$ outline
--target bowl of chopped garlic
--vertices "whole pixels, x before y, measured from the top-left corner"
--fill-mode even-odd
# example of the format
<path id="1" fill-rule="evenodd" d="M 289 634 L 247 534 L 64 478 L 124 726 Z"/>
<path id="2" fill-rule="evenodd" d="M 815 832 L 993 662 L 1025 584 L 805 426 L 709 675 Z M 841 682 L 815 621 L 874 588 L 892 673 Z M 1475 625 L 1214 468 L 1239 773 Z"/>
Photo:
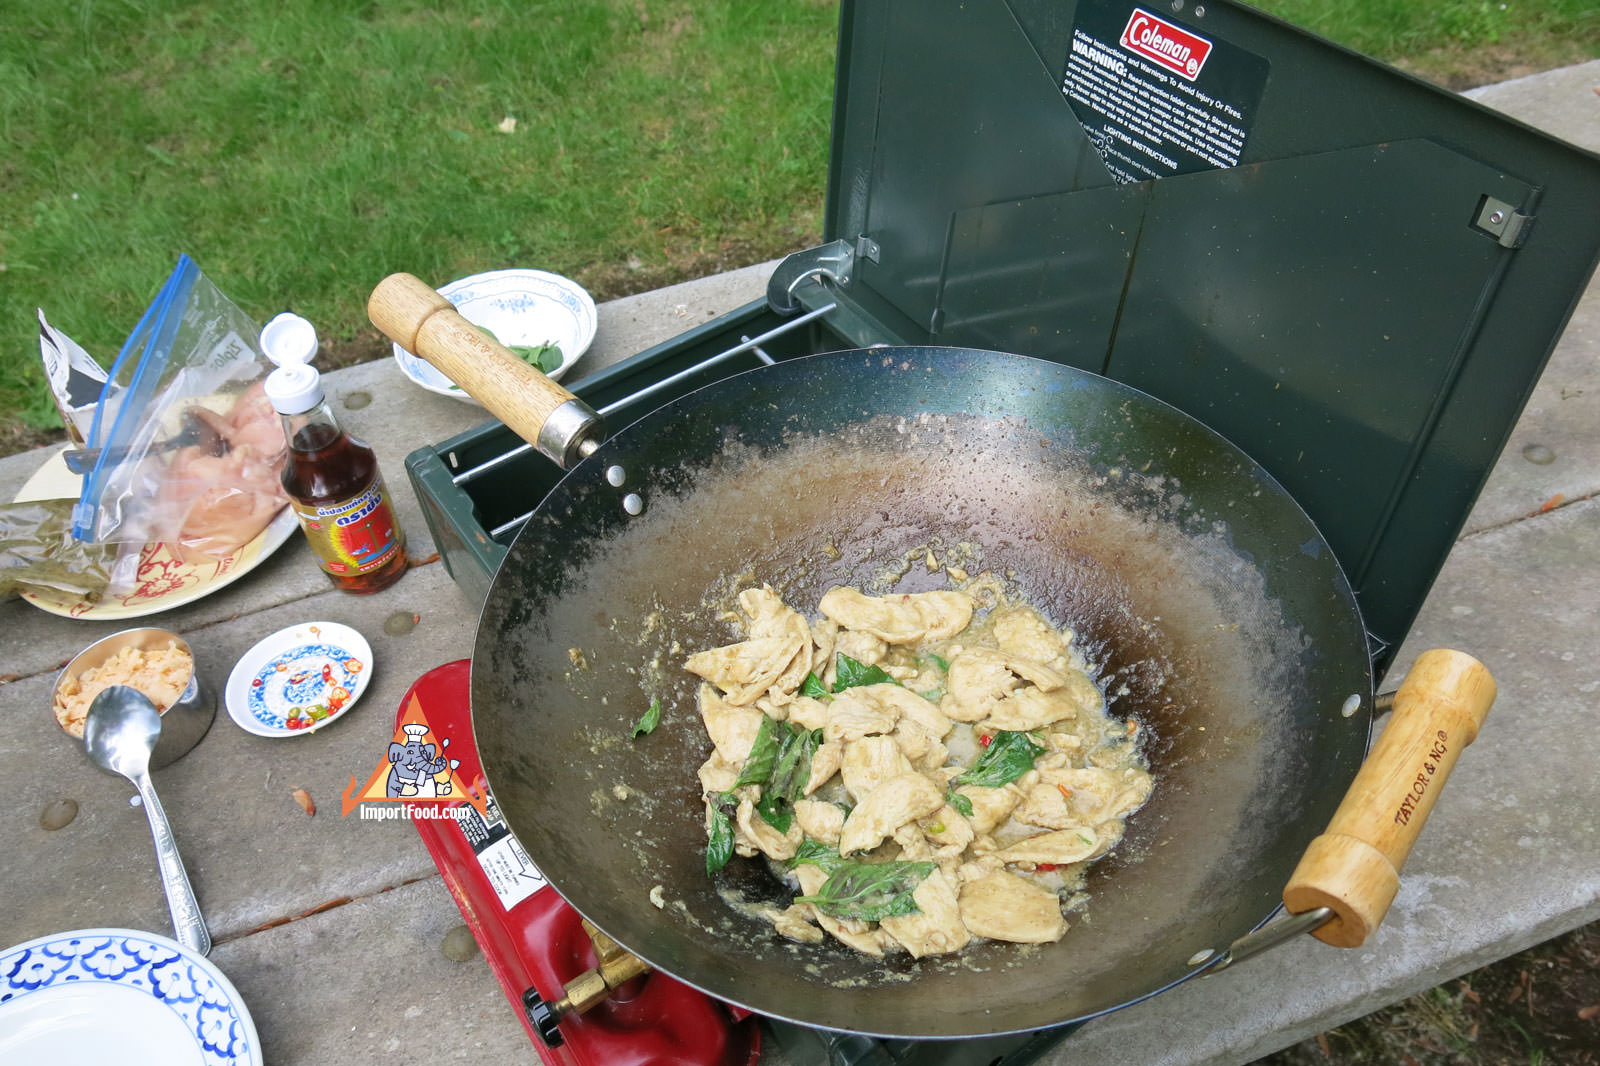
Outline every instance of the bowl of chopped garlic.
<path id="1" fill-rule="evenodd" d="M 216 706 L 215 694 L 200 681 L 190 644 L 176 634 L 160 628 L 144 627 L 121 631 L 100 639 L 82 650 L 60 671 L 53 691 L 52 710 L 58 724 L 72 737 L 82 739 L 87 712 L 96 694 L 113 685 L 129 685 L 147 696 L 161 713 L 161 733 L 151 760 L 151 768 L 166 766 L 193 748 L 206 734 L 214 718 Z"/>

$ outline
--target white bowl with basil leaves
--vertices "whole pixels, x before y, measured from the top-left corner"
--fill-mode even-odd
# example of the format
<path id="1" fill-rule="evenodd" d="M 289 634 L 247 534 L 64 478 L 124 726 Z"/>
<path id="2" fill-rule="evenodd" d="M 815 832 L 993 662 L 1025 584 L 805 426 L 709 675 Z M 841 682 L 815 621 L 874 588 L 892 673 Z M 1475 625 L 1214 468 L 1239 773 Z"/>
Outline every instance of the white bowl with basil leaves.
<path id="1" fill-rule="evenodd" d="M 597 331 L 597 310 L 591 297 L 578 283 L 559 275 L 535 269 L 506 269 L 469 276 L 452 282 L 438 290 L 467 319 L 553 379 L 560 379 L 589 347 Z M 432 365 L 395 343 L 393 356 L 408 379 L 428 391 L 474 403 L 473 398 Z"/>

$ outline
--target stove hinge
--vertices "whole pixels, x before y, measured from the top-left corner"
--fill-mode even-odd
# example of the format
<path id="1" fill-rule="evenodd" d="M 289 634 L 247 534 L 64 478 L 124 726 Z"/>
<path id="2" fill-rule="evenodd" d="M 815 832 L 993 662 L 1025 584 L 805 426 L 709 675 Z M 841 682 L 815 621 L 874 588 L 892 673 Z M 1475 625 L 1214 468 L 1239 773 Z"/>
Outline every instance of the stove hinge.
<path id="1" fill-rule="evenodd" d="M 791 314 L 800 309 L 800 303 L 795 294 L 802 283 L 813 279 L 826 281 L 839 288 L 850 284 L 858 259 L 878 263 L 882 252 L 877 242 L 863 233 L 853 241 L 840 239 L 789 255 L 781 262 L 769 280 L 767 296 L 771 308 L 781 314 Z"/>
<path id="2" fill-rule="evenodd" d="M 848 285 L 853 274 L 857 252 L 856 246 L 847 240 L 839 239 L 826 244 L 790 254 L 778 266 L 768 281 L 767 300 L 770 307 L 779 314 L 793 314 L 802 307 L 795 293 L 803 283 L 812 280 L 825 280 L 839 287 Z M 877 249 L 873 244 L 871 257 L 875 262 Z"/>
<path id="3" fill-rule="evenodd" d="M 1515 250 L 1524 244 L 1531 230 L 1535 216 L 1520 212 L 1512 205 L 1485 194 L 1481 199 L 1472 226 L 1476 229 L 1495 238 L 1502 247 Z"/>

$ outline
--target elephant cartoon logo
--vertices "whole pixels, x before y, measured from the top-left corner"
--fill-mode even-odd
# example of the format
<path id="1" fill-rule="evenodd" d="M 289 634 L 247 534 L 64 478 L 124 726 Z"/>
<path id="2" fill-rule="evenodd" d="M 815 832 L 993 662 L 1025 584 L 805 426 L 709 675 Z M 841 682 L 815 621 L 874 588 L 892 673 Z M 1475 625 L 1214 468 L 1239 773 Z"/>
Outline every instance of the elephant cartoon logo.
<path id="1" fill-rule="evenodd" d="M 343 815 L 366 803 L 443 804 L 467 803 L 482 812 L 486 806 L 485 793 L 481 778 L 476 782 L 464 782 L 458 772 L 462 760 L 449 757 L 450 737 L 438 735 L 423 714 L 420 702 L 413 698 L 398 724 L 384 756 L 363 785 L 358 786 L 355 775 L 343 795 Z M 374 810 L 363 810 L 362 817 L 377 817 L 385 812 Z M 405 812 L 395 809 L 387 813 L 397 815 Z"/>
<path id="2" fill-rule="evenodd" d="M 450 772 L 459 767 L 460 760 L 447 760 L 442 753 L 449 744 L 449 738 L 443 738 L 438 748 L 424 741 L 430 730 L 425 723 L 407 723 L 400 728 L 407 738 L 403 743 L 397 740 L 389 745 L 387 757 L 391 766 L 386 783 L 386 797 L 393 799 L 401 798 L 449 796 L 454 791 Z"/>

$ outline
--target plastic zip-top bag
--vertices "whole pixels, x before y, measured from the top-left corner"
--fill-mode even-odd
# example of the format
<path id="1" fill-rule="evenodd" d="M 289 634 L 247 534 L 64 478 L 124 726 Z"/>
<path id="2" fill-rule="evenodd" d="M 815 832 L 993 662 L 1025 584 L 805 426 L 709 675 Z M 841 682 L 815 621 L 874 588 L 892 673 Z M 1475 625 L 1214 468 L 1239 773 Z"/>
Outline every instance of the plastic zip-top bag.
<path id="1" fill-rule="evenodd" d="M 181 556 L 225 554 L 257 536 L 286 503 L 279 480 L 285 449 L 280 420 L 265 398 L 261 383 L 270 367 L 259 352 L 259 327 L 212 284 L 185 254 L 133 330 L 113 364 L 88 434 L 87 447 L 97 450 L 73 515 L 73 535 L 80 540 L 101 543 L 165 543 Z"/>

